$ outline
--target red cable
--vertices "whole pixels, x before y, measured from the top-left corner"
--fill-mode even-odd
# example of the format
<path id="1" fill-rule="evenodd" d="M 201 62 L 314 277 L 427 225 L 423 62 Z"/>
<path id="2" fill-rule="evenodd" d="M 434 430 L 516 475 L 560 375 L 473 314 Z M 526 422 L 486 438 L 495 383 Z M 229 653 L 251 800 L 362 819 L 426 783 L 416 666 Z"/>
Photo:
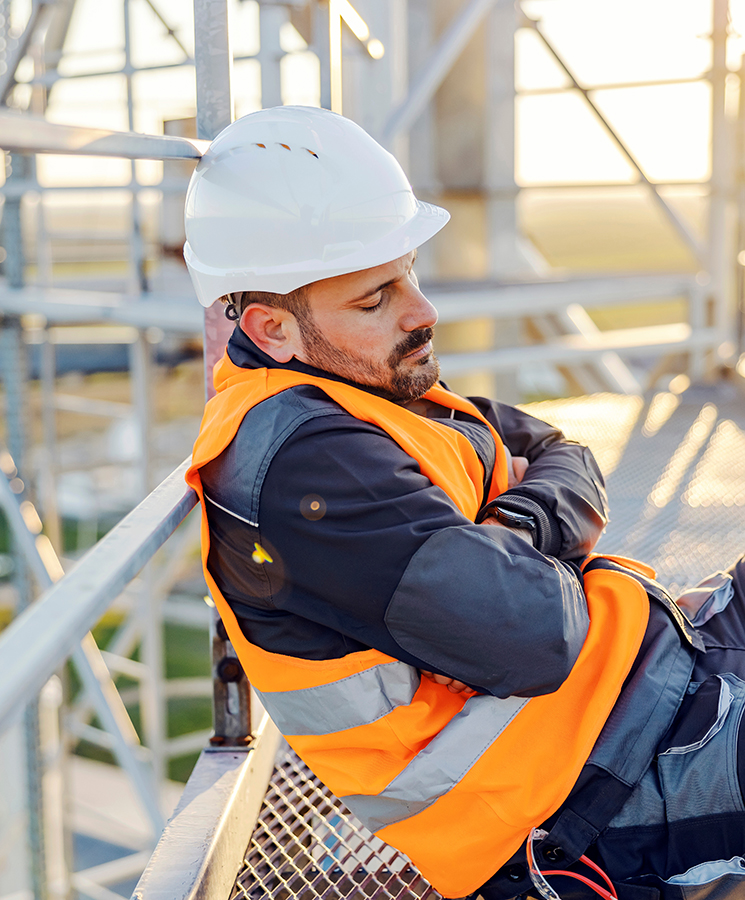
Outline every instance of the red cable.
<path id="1" fill-rule="evenodd" d="M 598 864 L 596 864 L 590 859 L 583 854 L 579 859 L 600 875 L 609 887 L 614 900 L 617 900 L 617 896 L 615 888 L 611 880 Z"/>
<path id="2" fill-rule="evenodd" d="M 572 872 L 565 870 L 542 870 L 541 873 L 543 876 L 558 875 L 569 877 L 580 881 L 584 883 L 606 900 L 618 900 L 615 892 L 612 894 L 602 888 L 590 879 L 577 873 Z"/>

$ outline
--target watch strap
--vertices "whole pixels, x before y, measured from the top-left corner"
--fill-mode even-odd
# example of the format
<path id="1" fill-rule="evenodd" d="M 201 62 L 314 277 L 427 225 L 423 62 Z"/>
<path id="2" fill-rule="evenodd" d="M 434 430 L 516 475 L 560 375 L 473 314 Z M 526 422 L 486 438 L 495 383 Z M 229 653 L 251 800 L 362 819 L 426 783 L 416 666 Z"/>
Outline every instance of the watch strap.
<path id="1" fill-rule="evenodd" d="M 513 489 L 497 497 L 481 509 L 476 519 L 477 523 L 483 521 L 492 509 L 498 508 L 504 511 L 508 511 L 531 516 L 536 524 L 533 532 L 535 548 L 546 555 L 555 556 L 559 553 L 562 542 L 560 528 L 558 523 L 548 509 L 538 500 L 520 493 L 515 493 Z"/>

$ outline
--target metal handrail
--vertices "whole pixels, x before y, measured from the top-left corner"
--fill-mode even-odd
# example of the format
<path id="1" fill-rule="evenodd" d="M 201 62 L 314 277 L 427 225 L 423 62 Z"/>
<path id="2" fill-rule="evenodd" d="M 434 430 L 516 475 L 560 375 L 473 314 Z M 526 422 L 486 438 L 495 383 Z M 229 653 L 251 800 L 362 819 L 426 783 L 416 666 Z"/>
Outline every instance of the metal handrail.
<path id="1" fill-rule="evenodd" d="M 197 503 L 196 493 L 184 484 L 184 474 L 190 463 L 190 458 L 185 461 L 81 559 L 74 569 L 48 590 L 9 625 L 0 636 L 0 670 L 4 674 L 0 683 L 0 732 L 13 721 L 25 704 L 33 699 L 46 681 L 75 650 L 83 638 L 110 605 L 168 538 Z M 4 490 L 0 490 L 0 506 L 10 508 Z"/>
<path id="2" fill-rule="evenodd" d="M 36 116 L 0 111 L 0 146 L 4 151 L 104 156 L 137 159 L 199 159 L 209 147 L 209 141 L 164 135 L 152 135 L 79 126 L 61 125 Z"/>

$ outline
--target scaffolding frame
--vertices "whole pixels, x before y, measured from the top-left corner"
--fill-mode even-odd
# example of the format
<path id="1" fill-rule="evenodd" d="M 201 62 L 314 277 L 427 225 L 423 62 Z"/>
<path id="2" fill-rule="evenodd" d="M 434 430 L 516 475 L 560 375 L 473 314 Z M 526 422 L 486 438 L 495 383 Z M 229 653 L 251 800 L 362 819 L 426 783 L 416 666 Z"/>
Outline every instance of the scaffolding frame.
<path id="1" fill-rule="evenodd" d="M 692 276 L 631 276 L 626 279 L 544 279 L 535 283 L 508 285 L 499 282 L 434 287 L 430 292 L 442 312 L 442 322 L 484 317 L 504 320 L 513 316 L 515 308 L 534 319 L 559 312 L 568 316 L 559 331 L 531 348 L 501 348 L 478 354 L 444 354 L 443 372 L 455 375 L 475 370 L 506 371 L 536 361 L 604 370 L 606 378 L 629 391 L 639 390 L 618 367 L 619 355 L 633 351 L 690 352 L 694 358 L 693 375 L 703 375 L 728 331 L 724 305 L 726 274 L 732 261 L 708 254 L 712 279 L 708 287 Z M 112 156 L 121 158 L 196 159 L 232 117 L 231 58 L 226 0 L 195 0 L 196 56 L 178 65 L 194 63 L 197 73 L 197 140 L 51 125 L 26 115 L 0 114 L 0 142 L 6 150 Z M 21 286 L 1 293 L 0 312 L 3 316 L 6 385 L 13 385 L 12 360 L 23 352 L 19 318 L 30 303 L 53 322 L 103 320 L 125 322 L 139 328 L 137 344 L 145 354 L 143 329 L 152 326 L 201 328 L 201 311 L 146 292 L 145 257 L 137 212 L 139 186 L 133 165 L 131 183 L 123 189 L 132 191 L 132 294 L 95 292 L 81 301 L 65 289 Z M 403 98 L 389 113 L 381 134 L 391 146 L 414 124 L 472 35 L 498 4 L 498 0 L 467 0 Z M 571 304 L 611 304 L 648 296 L 675 296 L 688 295 L 695 314 L 687 327 L 599 335 L 591 331 Z M 113 531 L 110 544 L 100 543 L 89 559 L 29 609 L 0 638 L 0 660 L 13 640 L 38 634 L 52 608 L 79 587 L 76 577 L 102 582 L 104 552 L 115 546 L 117 559 L 123 554 L 134 568 L 150 556 L 150 547 L 135 551 L 117 543 L 125 532 Z M 84 650 L 73 650 L 81 670 L 90 674 L 89 688 L 100 716 L 111 718 L 111 731 L 144 801 L 152 786 L 116 700 L 100 701 L 110 695 L 111 681 L 104 663 L 117 664 L 113 657 L 97 654 L 86 637 Z M 276 749 L 276 735 L 265 722 L 258 743 L 205 757 L 198 778 L 216 784 L 232 772 L 236 797 L 245 797 L 245 785 L 251 783 L 252 804 L 266 782 L 270 748 L 254 767 L 260 746 Z M 30 699 L 55 668 L 39 667 L 36 652 L 34 673 L 10 657 L 11 670 L 20 674 L 0 696 L 17 710 L 22 699 Z M 726 0 L 715 0 L 715 63 L 711 75 L 723 114 L 723 64 Z M 4 511 L 16 521 L 14 532 L 40 585 L 53 577 L 29 542 L 13 511 L 14 496 L 3 490 Z M 207 311 L 204 323 L 207 365 L 222 353 L 227 329 L 219 310 Z M 263 90 L 272 103 L 281 100 L 278 54 L 260 50 Z M 39 190 L 33 170 L 19 173 L 6 186 L 6 213 L 13 214 L 25 190 Z M 711 182 L 716 202 L 712 207 L 711 234 L 721 234 L 731 191 L 726 178 Z M 124 585 L 119 583 L 107 589 L 75 624 L 75 644 Z M 265 3 L 261 11 L 263 34 L 275 34 L 294 3 Z M 129 128 L 133 127 L 131 40 L 129 29 L 129 0 L 125 0 L 125 66 L 117 73 L 126 75 Z M 217 733 L 237 741 L 250 735 L 248 706 L 241 721 L 229 723 L 226 714 Z M 690 235 L 627 150 L 641 177 L 685 241 Z M 187 491 L 157 525 L 159 539 L 192 501 Z M 716 118 L 715 153 L 719 173 L 724 168 L 721 150 L 730 139 L 726 121 Z M 24 441 L 21 412 L 10 411 L 9 421 L 15 433 L 13 454 L 21 461 Z M 31 87 L 45 88 L 54 84 L 60 73 L 38 70 Z M 34 0 L 25 47 L 48 4 Z M 558 56 L 573 85 L 593 107 L 589 88 L 581 86 Z M 17 277 L 22 258 L 18 229 L 18 251 L 8 253 Z M 154 495 L 135 511 L 140 516 L 162 502 Z M 155 832 L 163 818 L 151 802 L 149 813 Z M 230 652 L 216 635 L 215 660 Z M 708 322 L 705 312 L 708 297 L 714 297 L 714 314 Z M 60 664 L 61 645 L 56 644 L 48 660 Z M 331 97 L 332 82 L 323 78 L 321 95 Z M 172 491 L 180 476 L 176 474 L 161 487 Z M 141 362 L 140 395 L 144 386 L 146 362 Z M 552 51 L 537 23 L 522 23 L 535 29 Z M 53 383 L 53 368 L 46 368 L 45 384 Z M 145 881 L 143 899 L 152 887 Z M 73 649 L 66 637 L 65 654 Z M 625 146 L 606 121 L 608 130 Z"/>

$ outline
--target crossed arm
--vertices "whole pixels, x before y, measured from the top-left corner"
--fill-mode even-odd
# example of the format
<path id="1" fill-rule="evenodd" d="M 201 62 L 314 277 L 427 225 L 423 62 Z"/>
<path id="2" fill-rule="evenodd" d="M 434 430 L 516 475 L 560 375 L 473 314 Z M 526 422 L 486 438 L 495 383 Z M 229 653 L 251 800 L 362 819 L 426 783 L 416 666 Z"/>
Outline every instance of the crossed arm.
<path id="1" fill-rule="evenodd" d="M 508 490 L 521 483 L 529 465 L 527 458 L 520 456 L 512 456 L 509 450 L 505 448 L 507 456 L 508 482 Z M 448 690 L 454 693 L 459 693 L 469 688 L 466 684 L 451 677 L 420 669 L 422 675 L 431 679 L 437 683 L 447 686 Z M 512 531 L 518 534 L 525 540 L 533 544 L 532 532 L 527 529 L 512 528 Z M 488 515 L 481 524 L 488 527 L 505 527 L 492 515 Z"/>
<path id="2" fill-rule="evenodd" d="M 495 696 L 543 694 L 557 689 L 569 673 L 587 633 L 587 610 L 576 568 L 568 562 L 588 553 L 606 523 L 602 476 L 587 450 L 564 439 L 560 432 L 511 407 L 478 401 L 514 456 L 526 458 L 513 463 L 516 484 L 502 496 L 540 509 L 551 524 L 544 537 L 554 545 L 553 554 L 532 545 L 512 529 L 468 521 L 445 493 L 423 476 L 414 460 L 380 430 L 339 410 L 305 421 L 279 447 L 265 473 L 256 531 L 247 526 L 241 490 L 254 491 L 253 485 L 244 486 L 239 467 L 222 488 L 224 473 L 204 487 L 233 517 L 209 505 L 212 539 L 209 566 L 250 640 L 272 651 L 314 659 L 332 658 L 372 647 L 425 671 Z M 269 550 L 275 563 L 256 573 L 248 564 L 256 540 Z M 325 513 L 320 517 L 301 514 L 308 496 L 323 498 Z M 240 464 L 240 440 L 253 441 L 249 414 L 233 458 Z"/>

